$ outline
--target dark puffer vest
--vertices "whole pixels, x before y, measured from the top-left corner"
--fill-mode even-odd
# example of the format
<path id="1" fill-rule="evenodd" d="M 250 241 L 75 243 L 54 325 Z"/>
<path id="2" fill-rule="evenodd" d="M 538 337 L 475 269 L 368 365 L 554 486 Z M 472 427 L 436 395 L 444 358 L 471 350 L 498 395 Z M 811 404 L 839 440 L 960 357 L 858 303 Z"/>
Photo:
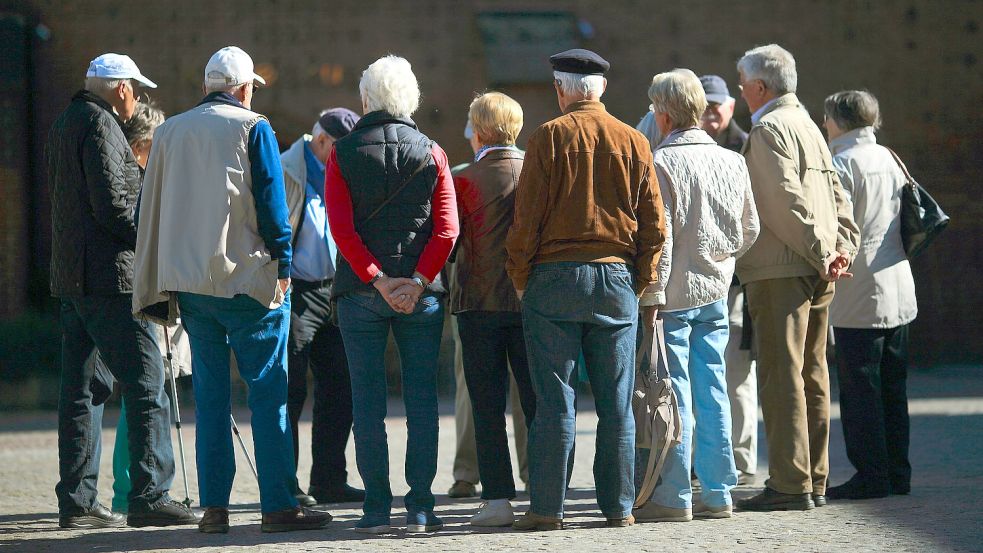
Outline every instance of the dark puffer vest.
<path id="1" fill-rule="evenodd" d="M 431 201 L 436 186 L 437 170 L 431 154 L 433 142 L 418 130 L 410 118 L 399 118 L 382 111 L 374 111 L 361 118 L 349 135 L 336 142 L 335 147 L 339 168 L 351 194 L 355 229 L 369 251 L 376 257 L 386 275 L 396 277 L 411 277 L 415 270 L 420 256 L 431 236 L 433 227 Z M 338 297 L 357 291 L 373 291 L 374 287 L 361 281 L 340 253 L 336 262 L 337 267 L 331 296 Z M 425 161 L 427 165 L 384 207 L 369 221 L 365 220 Z"/>

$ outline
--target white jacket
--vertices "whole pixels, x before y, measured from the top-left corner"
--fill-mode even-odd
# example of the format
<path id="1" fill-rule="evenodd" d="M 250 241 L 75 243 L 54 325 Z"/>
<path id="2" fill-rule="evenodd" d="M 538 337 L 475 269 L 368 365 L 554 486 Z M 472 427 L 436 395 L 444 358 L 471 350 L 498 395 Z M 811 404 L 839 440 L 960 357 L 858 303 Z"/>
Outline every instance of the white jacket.
<path id="1" fill-rule="evenodd" d="M 658 279 L 654 298 L 650 301 L 643 297 L 643 304 L 654 302 L 666 311 L 684 310 L 704 306 L 727 297 L 735 269 L 736 258 L 748 250 L 757 238 L 760 229 L 748 172 L 743 156 L 719 146 L 704 130 L 692 128 L 671 132 L 655 151 L 654 162 L 665 207 L 667 236 L 658 268 Z"/>
<path id="2" fill-rule="evenodd" d="M 854 278 L 837 281 L 835 295 L 830 308 L 830 324 L 835 327 L 854 328 L 894 328 L 911 322 L 918 315 L 912 272 L 903 248 L 900 231 L 901 192 L 906 179 L 890 152 L 884 147 L 877 145 L 873 128 L 863 127 L 843 134 L 830 142 L 833 162 L 843 186 L 853 205 L 853 216 L 860 229 L 860 247 L 850 269 Z"/>

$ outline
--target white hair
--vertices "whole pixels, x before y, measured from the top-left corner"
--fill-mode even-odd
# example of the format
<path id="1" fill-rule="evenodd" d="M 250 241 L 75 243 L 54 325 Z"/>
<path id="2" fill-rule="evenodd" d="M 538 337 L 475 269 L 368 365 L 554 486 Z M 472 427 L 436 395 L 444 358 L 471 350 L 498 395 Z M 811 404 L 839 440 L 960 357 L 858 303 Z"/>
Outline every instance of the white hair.
<path id="1" fill-rule="evenodd" d="M 133 89 L 133 85 L 130 79 L 108 79 L 94 76 L 92 77 L 86 77 L 84 85 L 85 90 L 101 95 L 113 91 L 122 83 L 126 83 Z"/>
<path id="2" fill-rule="evenodd" d="M 317 138 L 320 134 L 328 134 L 324 128 L 320 124 L 320 118 L 330 111 L 329 109 L 325 109 L 320 112 L 318 116 L 318 120 L 314 124 L 312 128 L 311 134 L 313 138 Z"/>
<path id="3" fill-rule="evenodd" d="M 417 80 L 408 61 L 404 58 L 392 55 L 387 55 L 374 62 L 365 69 L 359 83 L 359 92 L 368 112 L 381 110 L 397 117 L 409 117 L 419 108 L 420 92 Z"/>
<path id="4" fill-rule="evenodd" d="M 761 80 L 767 89 L 779 94 L 794 93 L 797 87 L 797 76 L 794 58 L 792 54 L 777 44 L 768 44 L 747 51 L 737 64 L 737 68 L 746 81 L 751 80 Z"/>
<path id="5" fill-rule="evenodd" d="M 593 97 L 600 98 L 604 91 L 605 79 L 602 75 L 588 75 L 556 71 L 554 70 L 553 75 L 564 95 L 579 96 L 585 98 L 589 98 Z"/>
<path id="6" fill-rule="evenodd" d="M 204 85 L 205 93 L 208 94 L 215 92 L 225 92 L 231 94 L 233 94 L 235 90 L 241 88 L 250 84 L 249 82 L 245 83 L 233 84 L 235 85 L 217 84 L 219 85 L 214 84 L 210 85 L 206 82 Z"/>

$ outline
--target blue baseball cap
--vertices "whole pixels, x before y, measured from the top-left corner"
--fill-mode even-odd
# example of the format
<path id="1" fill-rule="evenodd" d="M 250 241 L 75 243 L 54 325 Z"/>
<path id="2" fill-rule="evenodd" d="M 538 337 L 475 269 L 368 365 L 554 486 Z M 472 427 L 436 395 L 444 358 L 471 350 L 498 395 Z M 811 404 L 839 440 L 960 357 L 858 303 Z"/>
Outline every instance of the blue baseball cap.
<path id="1" fill-rule="evenodd" d="M 708 103 L 724 104 L 735 99 L 730 94 L 725 80 L 719 76 L 715 75 L 702 75 L 699 79 L 704 89 Z"/>

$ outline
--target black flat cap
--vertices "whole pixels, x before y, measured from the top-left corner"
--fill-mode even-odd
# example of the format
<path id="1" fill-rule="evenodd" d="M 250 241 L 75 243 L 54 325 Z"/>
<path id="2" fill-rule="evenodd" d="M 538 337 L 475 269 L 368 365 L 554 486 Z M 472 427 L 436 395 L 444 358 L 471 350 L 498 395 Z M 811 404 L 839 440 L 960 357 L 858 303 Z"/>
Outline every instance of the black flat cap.
<path id="1" fill-rule="evenodd" d="M 554 70 L 562 72 L 587 75 L 603 75 L 610 67 L 610 63 L 594 52 L 584 49 L 572 49 L 555 54 L 550 57 L 550 61 Z"/>

